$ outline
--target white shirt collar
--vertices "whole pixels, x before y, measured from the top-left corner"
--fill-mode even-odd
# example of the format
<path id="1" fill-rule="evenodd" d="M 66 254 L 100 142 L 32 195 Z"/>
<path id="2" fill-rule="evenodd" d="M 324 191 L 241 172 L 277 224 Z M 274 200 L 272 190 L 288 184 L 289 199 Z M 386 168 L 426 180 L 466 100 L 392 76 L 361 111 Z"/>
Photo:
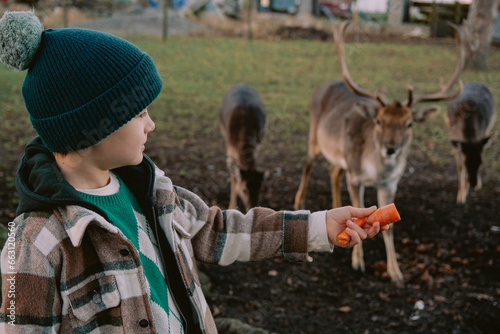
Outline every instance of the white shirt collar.
<path id="1" fill-rule="evenodd" d="M 120 190 L 120 183 L 118 179 L 114 173 L 110 172 L 110 182 L 105 186 L 100 188 L 90 189 L 76 189 L 76 190 L 90 195 L 103 196 L 107 196 L 115 194 Z"/>

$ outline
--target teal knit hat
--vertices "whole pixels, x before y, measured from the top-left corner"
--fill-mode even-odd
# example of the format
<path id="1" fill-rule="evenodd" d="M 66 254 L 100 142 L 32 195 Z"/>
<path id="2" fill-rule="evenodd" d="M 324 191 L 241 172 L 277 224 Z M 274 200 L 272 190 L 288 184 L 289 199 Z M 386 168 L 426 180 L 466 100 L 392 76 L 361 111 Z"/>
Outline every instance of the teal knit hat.
<path id="1" fill-rule="evenodd" d="M 33 126 L 49 151 L 63 153 L 79 150 L 93 146 L 135 117 L 151 103 L 159 94 L 162 88 L 162 81 L 151 57 L 129 42 L 111 34 L 80 28 L 44 29 L 32 11 L 26 12 L 6 12 L 0 20 L 0 60 L 20 70 L 28 69 L 22 88 L 23 97 Z"/>

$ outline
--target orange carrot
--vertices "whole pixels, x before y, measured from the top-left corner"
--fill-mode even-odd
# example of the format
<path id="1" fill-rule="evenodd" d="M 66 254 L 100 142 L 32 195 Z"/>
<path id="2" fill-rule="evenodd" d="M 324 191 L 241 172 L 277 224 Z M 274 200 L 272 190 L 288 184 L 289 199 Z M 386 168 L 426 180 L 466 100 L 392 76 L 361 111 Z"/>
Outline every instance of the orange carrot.
<path id="1" fill-rule="evenodd" d="M 393 202 L 392 204 L 379 208 L 367 217 L 363 218 L 357 218 L 353 220 L 354 223 L 361 227 L 368 223 L 370 224 L 378 221 L 381 227 L 401 220 L 400 216 Z M 350 241 L 351 237 L 347 233 L 345 229 L 344 231 L 339 234 L 336 239 L 340 245 L 345 245 Z"/>

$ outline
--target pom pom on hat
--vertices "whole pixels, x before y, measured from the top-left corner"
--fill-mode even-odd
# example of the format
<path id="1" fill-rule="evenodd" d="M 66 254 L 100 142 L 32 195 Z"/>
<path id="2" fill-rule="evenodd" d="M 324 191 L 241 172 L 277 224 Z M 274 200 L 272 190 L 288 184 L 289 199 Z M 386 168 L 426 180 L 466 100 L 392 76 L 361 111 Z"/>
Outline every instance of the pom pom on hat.
<path id="1" fill-rule="evenodd" d="M 16 68 L 20 70 L 24 70 L 28 68 L 34 58 L 41 41 L 43 29 L 42 24 L 32 11 L 27 11 L 23 12 L 6 12 L 0 20 L 0 60 L 8 65 Z"/>
<path id="2" fill-rule="evenodd" d="M 81 150 L 93 146 L 121 127 L 145 109 L 159 94 L 162 88 L 162 80 L 151 57 L 131 43 L 119 37 L 103 32 L 79 28 L 43 29 L 40 22 L 32 12 L 6 12 L 0 21 L 0 60 L 19 69 L 28 69 L 22 88 L 22 92 L 31 122 L 46 147 L 52 152 L 64 153 Z"/>

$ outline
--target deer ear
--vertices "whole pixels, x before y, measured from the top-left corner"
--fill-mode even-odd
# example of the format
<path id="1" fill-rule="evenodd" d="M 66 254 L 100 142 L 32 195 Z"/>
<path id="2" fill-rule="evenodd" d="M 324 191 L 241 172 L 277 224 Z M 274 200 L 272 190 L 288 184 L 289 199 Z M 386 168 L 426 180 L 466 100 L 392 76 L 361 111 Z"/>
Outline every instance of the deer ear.
<path id="1" fill-rule="evenodd" d="M 373 103 L 366 101 L 359 101 L 354 104 L 354 106 L 355 110 L 363 117 L 369 119 L 373 119 L 376 117 L 378 109 L 374 107 Z"/>
<path id="2" fill-rule="evenodd" d="M 481 138 L 480 144 L 481 142 L 481 147 L 486 147 L 492 142 L 492 138 L 497 134 L 495 133 L 491 135 L 483 138 L 482 140 Z"/>
<path id="3" fill-rule="evenodd" d="M 435 115 L 440 109 L 437 105 L 432 107 L 423 107 L 421 108 L 417 111 L 413 113 L 413 117 L 416 122 L 425 122 L 427 121 Z"/>

